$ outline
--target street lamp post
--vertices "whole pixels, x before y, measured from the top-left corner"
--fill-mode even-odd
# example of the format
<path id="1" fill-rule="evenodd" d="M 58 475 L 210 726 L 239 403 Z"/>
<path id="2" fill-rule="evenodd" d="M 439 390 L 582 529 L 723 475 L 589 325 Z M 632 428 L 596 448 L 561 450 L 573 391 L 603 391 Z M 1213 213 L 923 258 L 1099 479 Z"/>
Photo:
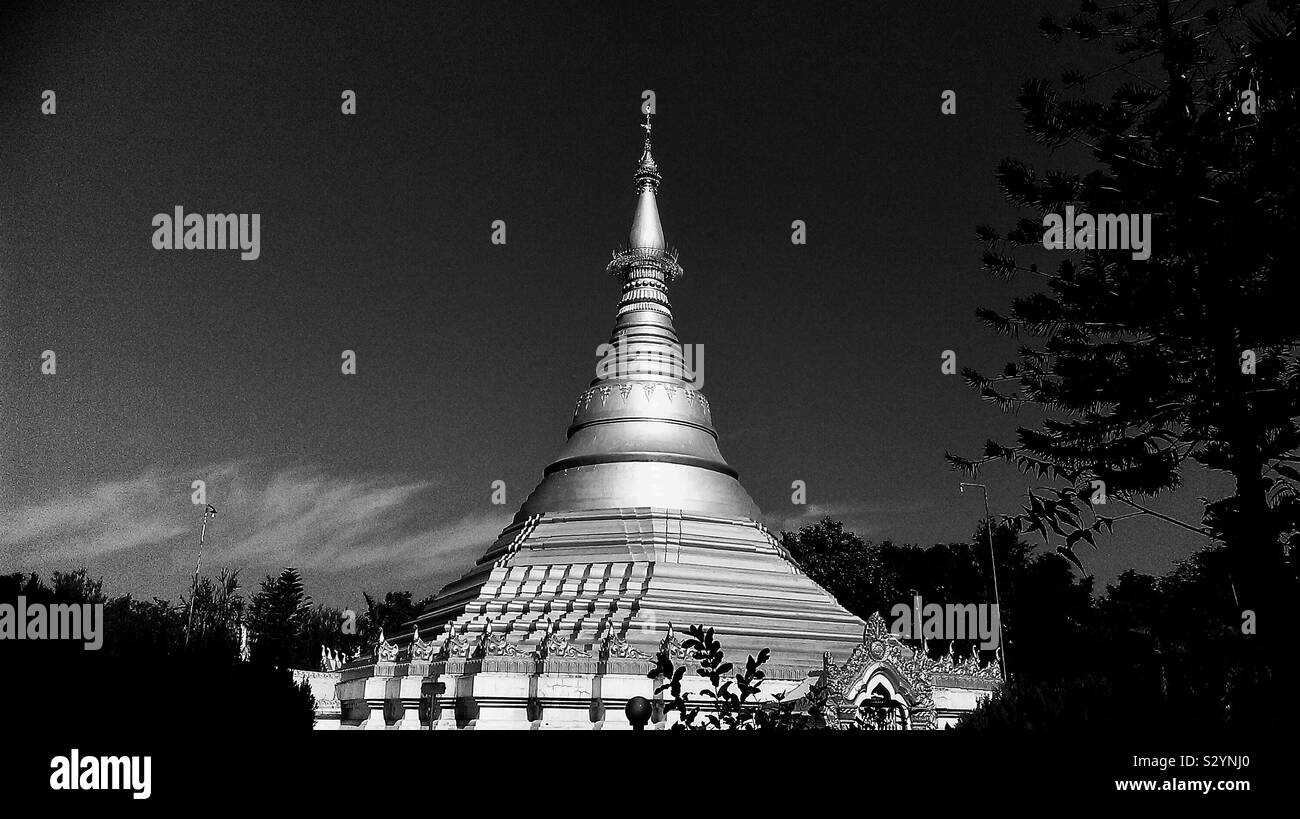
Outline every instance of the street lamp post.
<path id="1" fill-rule="evenodd" d="M 995 603 L 998 607 L 999 614 L 998 621 L 998 643 L 1000 650 L 1003 680 L 1009 680 L 1006 645 L 1003 638 L 1002 627 L 1000 597 L 996 568 L 996 561 L 992 538 L 992 527 L 987 495 L 987 486 L 980 484 L 961 482 L 959 486 L 959 492 L 964 493 L 965 488 L 970 487 L 982 489 L 985 512 L 986 534 L 989 549 L 992 575 L 995 594 Z"/>
<path id="2" fill-rule="evenodd" d="M 202 551 L 207 524 L 210 519 L 215 517 L 217 510 L 211 504 L 207 504 L 203 515 L 196 566 L 193 579 L 191 593 L 191 601 L 187 621 L 185 641 L 187 646 L 190 640 L 197 587 L 201 563 Z"/>

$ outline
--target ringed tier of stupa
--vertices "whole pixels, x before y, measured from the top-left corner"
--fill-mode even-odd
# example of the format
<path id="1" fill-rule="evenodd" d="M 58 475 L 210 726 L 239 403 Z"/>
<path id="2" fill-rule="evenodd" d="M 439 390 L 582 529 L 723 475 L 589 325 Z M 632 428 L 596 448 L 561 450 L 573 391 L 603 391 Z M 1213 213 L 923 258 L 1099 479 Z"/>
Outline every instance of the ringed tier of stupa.
<path id="1" fill-rule="evenodd" d="M 796 692 L 829 663 L 841 664 L 863 648 L 865 624 L 804 574 L 761 521 L 759 510 L 720 451 L 711 405 L 698 388 L 674 326 L 668 287 L 684 273 L 666 239 L 656 199 L 662 176 L 652 154 L 648 114 L 644 147 L 634 175 L 637 200 L 627 245 L 615 252 L 606 269 L 623 285 L 609 342 L 619 359 L 577 396 L 565 443 L 512 521 L 466 575 L 445 587 L 403 634 L 389 635 L 372 656 L 342 669 L 336 689 L 339 726 L 390 729 L 473 728 L 586 728 L 629 727 L 622 708 L 631 696 L 655 697 L 649 661 L 665 644 L 685 664 L 680 637 L 691 623 L 712 627 L 733 662 L 770 648 L 765 690 Z M 665 722 L 656 708 L 656 728 Z"/>

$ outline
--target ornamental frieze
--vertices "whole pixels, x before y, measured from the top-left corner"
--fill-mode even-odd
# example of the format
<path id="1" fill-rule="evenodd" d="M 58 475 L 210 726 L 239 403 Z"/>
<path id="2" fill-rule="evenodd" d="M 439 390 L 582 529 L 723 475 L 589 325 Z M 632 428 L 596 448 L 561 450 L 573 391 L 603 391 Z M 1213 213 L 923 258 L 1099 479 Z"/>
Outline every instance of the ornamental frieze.
<path id="1" fill-rule="evenodd" d="M 397 646 L 385 639 L 382 628 L 381 628 L 377 639 L 376 652 L 377 662 L 382 663 L 396 663 L 399 650 Z"/>
<path id="2" fill-rule="evenodd" d="M 479 642 L 478 653 L 482 656 L 519 656 L 521 652 L 519 646 L 508 641 L 507 637 L 503 634 L 494 633 L 489 630 L 482 635 Z"/>
<path id="3" fill-rule="evenodd" d="M 581 393 L 576 400 L 573 411 L 574 418 L 584 410 L 590 409 L 594 399 L 599 399 L 601 408 L 607 407 L 613 395 L 613 389 L 616 385 L 624 404 L 629 402 L 635 389 L 634 382 L 624 382 L 614 385 L 607 384 L 589 388 Z M 709 404 L 703 393 L 689 388 L 665 384 L 643 383 L 641 387 L 647 403 L 652 403 L 656 390 L 661 388 L 670 404 L 678 397 L 684 398 L 687 403 L 697 405 L 707 418 L 711 417 Z"/>
<path id="4" fill-rule="evenodd" d="M 552 627 L 548 629 L 546 636 L 533 655 L 537 660 L 568 658 L 590 658 L 591 654 L 572 644 L 568 638 L 561 637 L 559 633 L 559 621 L 556 621 Z"/>
<path id="5" fill-rule="evenodd" d="M 616 635 L 608 634 L 602 644 L 600 655 L 600 660 L 619 659 L 640 659 L 647 660 L 651 659 L 649 655 L 630 645 L 623 635 Z"/>
<path id="6" fill-rule="evenodd" d="M 466 635 L 462 633 L 454 633 L 447 636 L 437 657 L 441 659 L 459 658 L 464 659 L 470 658 L 473 650 L 473 646 Z"/>
<path id="7" fill-rule="evenodd" d="M 412 642 L 409 650 L 411 662 L 431 662 L 435 654 L 435 643 L 421 640 L 418 628 L 413 632 Z"/>
<path id="8" fill-rule="evenodd" d="M 673 630 L 673 624 L 670 622 L 665 636 L 661 642 L 659 650 L 668 652 L 669 656 L 676 659 L 689 660 L 693 660 L 698 659 L 699 652 L 694 649 L 686 649 L 678 638 Z"/>

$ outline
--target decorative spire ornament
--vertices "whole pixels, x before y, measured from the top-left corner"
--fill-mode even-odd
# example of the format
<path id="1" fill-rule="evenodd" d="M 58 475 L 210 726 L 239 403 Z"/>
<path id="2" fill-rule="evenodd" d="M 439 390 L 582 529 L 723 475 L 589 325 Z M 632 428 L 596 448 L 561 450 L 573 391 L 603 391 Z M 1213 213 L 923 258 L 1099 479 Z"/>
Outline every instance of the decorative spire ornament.
<path id="1" fill-rule="evenodd" d="M 651 115 L 647 110 L 645 122 L 639 126 L 645 130 L 646 134 L 643 152 L 638 165 L 638 169 L 634 177 L 636 181 L 638 195 L 649 189 L 653 192 L 657 191 L 661 176 L 652 155 L 651 136 L 652 125 L 651 120 Z M 634 238 L 633 246 L 637 246 Z M 655 214 L 657 220 L 657 208 Z"/>
<path id="2" fill-rule="evenodd" d="M 643 150 L 634 178 L 639 199 L 629 238 L 628 252 L 640 251 L 643 256 L 652 256 L 667 250 L 655 196 L 662 178 L 652 154 L 650 134 L 652 127 L 648 111 L 645 122 L 639 126 L 647 132 Z M 676 267 L 676 253 L 671 255 L 669 266 L 675 271 L 664 271 L 668 280 L 680 276 L 680 268 Z M 638 261 L 634 258 L 627 258 L 628 262 Z M 616 253 L 615 262 L 620 259 Z"/>

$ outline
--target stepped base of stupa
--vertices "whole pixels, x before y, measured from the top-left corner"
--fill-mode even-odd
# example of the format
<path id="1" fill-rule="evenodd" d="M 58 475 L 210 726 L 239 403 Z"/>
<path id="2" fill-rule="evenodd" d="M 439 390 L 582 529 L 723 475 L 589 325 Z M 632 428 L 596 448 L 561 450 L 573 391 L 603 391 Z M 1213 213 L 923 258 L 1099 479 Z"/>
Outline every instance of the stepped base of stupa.
<path id="1" fill-rule="evenodd" d="M 391 661 L 344 670 L 338 691 L 345 723 L 375 727 L 430 727 L 468 727 L 604 727 L 606 723 L 627 725 L 621 709 L 631 696 L 653 697 L 653 682 L 645 676 L 666 638 L 677 662 L 686 663 L 679 636 L 692 623 L 713 628 L 729 658 L 739 662 L 767 647 L 771 652 L 765 688 L 772 693 L 794 689 L 822 667 L 825 652 L 839 663 L 861 642 L 864 623 L 841 609 L 831 596 L 802 574 L 769 532 L 753 520 L 711 517 L 669 509 L 633 508 L 530 516 L 508 527 L 468 575 L 447 587 L 414 625 L 434 638 L 417 645 L 408 633 L 393 639 Z"/>
<path id="2" fill-rule="evenodd" d="M 712 517 L 666 509 L 636 508 L 533 515 L 507 528 L 470 574 L 447 587 L 415 624 L 426 634 L 432 631 L 438 651 L 458 635 L 472 641 L 487 631 L 524 654 L 538 650 L 549 634 L 582 651 L 595 651 L 602 639 L 620 640 L 653 657 L 672 622 L 680 630 L 697 623 L 715 628 L 726 650 L 741 657 L 770 647 L 775 661 L 820 667 L 823 651 L 845 656 L 860 641 L 864 623 L 841 608 L 831 595 L 806 578 L 767 529 L 752 520 Z"/>

